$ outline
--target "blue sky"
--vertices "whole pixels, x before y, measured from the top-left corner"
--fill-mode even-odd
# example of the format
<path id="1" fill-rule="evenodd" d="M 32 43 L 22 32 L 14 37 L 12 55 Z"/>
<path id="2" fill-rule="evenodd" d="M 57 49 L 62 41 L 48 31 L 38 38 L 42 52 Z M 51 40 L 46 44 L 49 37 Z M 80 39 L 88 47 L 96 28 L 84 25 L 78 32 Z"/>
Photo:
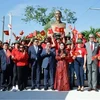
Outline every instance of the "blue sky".
<path id="1" fill-rule="evenodd" d="M 69 10 L 74 11 L 76 12 L 76 16 L 78 19 L 75 26 L 76 26 L 76 27 L 79 31 L 88 30 L 89 30 L 90 26 L 94 27 L 95 28 L 100 28 L 100 10 L 96 11 L 98 10 L 88 10 L 89 7 L 98 8 L 100 8 L 100 0 L 0 0 L 0 31 L 2 34 L 2 16 L 5 16 L 6 17 L 5 22 L 5 30 L 8 29 L 9 19 L 8 14 L 10 11 L 13 15 L 12 20 L 12 29 L 14 33 L 19 34 L 20 31 L 23 30 L 24 30 L 26 36 L 29 33 L 34 31 L 35 30 L 42 30 L 43 28 L 42 26 L 36 23 L 32 22 L 25 24 L 26 23 L 22 21 L 21 18 L 25 17 L 23 16 L 24 12 L 24 8 L 28 5 L 32 5 L 34 6 L 39 5 L 43 7 L 49 7 L 47 8 L 57 7 L 61 7 L 71 9 Z M 2 35 L 0 33 L 0 41 Z M 5 40 L 9 37 L 5 36 Z"/>

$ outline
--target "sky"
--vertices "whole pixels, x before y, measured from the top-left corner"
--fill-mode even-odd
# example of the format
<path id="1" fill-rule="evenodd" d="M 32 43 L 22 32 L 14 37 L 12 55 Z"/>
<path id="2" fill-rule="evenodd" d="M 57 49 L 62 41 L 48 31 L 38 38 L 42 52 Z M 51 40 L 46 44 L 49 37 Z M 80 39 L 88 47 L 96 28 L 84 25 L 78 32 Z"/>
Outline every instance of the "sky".
<path id="1" fill-rule="evenodd" d="M 26 24 L 25 22 L 20 19 L 24 18 L 24 10 L 26 7 L 26 6 L 30 5 L 34 6 L 39 5 L 43 7 L 48 7 L 46 8 L 51 9 L 53 7 L 61 7 L 69 9 L 76 12 L 76 17 L 78 18 L 76 23 L 75 25 L 76 29 L 80 32 L 85 30 L 89 30 L 90 28 L 91 27 L 96 28 L 100 28 L 100 10 L 89 10 L 90 6 L 92 8 L 100 8 L 100 0 L 0 0 L 0 34 L 1 32 L 0 37 L 0 41 L 2 38 L 2 17 L 5 16 L 5 25 L 4 29 L 7 30 L 8 30 L 9 18 L 8 14 L 11 13 L 12 13 L 13 17 L 12 15 L 12 31 L 17 35 L 19 34 L 21 30 L 24 30 L 25 33 L 23 34 L 27 35 L 35 30 L 43 30 L 43 27 L 40 25 L 36 23 L 35 23 L 32 21 Z M 4 35 L 5 39 L 4 37 L 5 42 L 9 37 Z M 13 35 L 12 38 L 13 39 L 14 39 Z"/>

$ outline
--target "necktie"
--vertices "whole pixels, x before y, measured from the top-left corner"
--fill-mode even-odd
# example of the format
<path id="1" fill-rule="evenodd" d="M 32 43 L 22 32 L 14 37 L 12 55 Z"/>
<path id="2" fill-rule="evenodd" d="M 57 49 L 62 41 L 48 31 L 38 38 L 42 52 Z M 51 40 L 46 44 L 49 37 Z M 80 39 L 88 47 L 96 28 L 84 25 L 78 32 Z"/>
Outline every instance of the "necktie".
<path id="1" fill-rule="evenodd" d="M 93 52 L 93 43 L 91 43 L 91 49 Z"/>
<path id="2" fill-rule="evenodd" d="M 6 49 L 6 60 L 7 64 L 9 64 L 9 60 L 8 51 Z"/>

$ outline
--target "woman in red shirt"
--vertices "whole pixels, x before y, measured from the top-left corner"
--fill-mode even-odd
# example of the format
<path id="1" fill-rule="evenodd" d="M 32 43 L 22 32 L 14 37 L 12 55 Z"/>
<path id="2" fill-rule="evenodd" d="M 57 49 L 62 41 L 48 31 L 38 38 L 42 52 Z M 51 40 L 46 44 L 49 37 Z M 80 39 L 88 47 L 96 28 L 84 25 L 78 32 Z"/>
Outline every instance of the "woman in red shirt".
<path id="1" fill-rule="evenodd" d="M 82 41 L 83 40 L 79 39 L 77 41 L 77 48 L 75 50 L 73 57 L 74 61 L 74 65 L 77 78 L 77 83 L 78 87 L 77 91 L 83 91 L 84 89 L 84 69 L 86 69 L 86 56 L 87 52 L 85 48 L 82 47 Z"/>
<path id="2" fill-rule="evenodd" d="M 14 59 L 16 60 L 17 69 L 18 77 L 18 87 L 21 92 L 25 87 L 26 89 L 27 83 L 27 70 L 28 66 L 27 68 L 28 64 L 28 58 L 29 58 L 28 54 L 25 50 L 25 47 L 22 45 L 20 45 L 19 48 L 19 50 L 16 54 Z"/>

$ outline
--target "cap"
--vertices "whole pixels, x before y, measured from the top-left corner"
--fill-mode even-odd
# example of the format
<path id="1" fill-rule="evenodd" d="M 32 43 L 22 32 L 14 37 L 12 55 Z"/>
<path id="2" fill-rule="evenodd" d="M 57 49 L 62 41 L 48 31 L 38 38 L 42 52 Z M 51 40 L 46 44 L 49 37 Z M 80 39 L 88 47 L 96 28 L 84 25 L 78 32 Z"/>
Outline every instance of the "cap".
<path id="1" fill-rule="evenodd" d="M 19 41 L 15 41 L 14 45 L 15 44 L 20 44 L 20 42 Z"/>
<path id="2" fill-rule="evenodd" d="M 68 34 L 64 37 L 66 38 L 70 38 L 70 34 Z"/>
<path id="3" fill-rule="evenodd" d="M 71 45 L 72 43 L 69 39 L 66 44 L 67 45 Z"/>
<path id="4" fill-rule="evenodd" d="M 83 43 L 81 39 L 78 39 L 76 43 L 78 44 L 79 43 Z"/>

